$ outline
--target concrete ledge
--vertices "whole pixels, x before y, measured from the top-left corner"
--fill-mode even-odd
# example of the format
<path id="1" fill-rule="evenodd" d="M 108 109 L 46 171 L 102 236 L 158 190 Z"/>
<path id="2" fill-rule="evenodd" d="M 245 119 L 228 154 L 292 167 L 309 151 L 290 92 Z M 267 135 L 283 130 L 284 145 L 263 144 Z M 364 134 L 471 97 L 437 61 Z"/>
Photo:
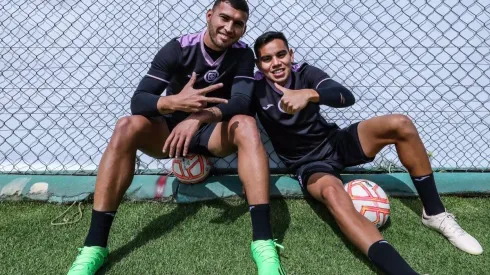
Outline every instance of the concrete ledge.
<path id="1" fill-rule="evenodd" d="M 20 200 L 24 199 L 33 200 L 62 203 L 66 203 L 85 200 L 94 193 L 96 178 L 95 176 L 44 176 L 34 175 L 30 176 L 22 175 L 0 175 L 0 200 Z M 139 175 L 134 177 L 132 184 L 125 194 L 125 199 L 130 200 L 149 200 L 166 201 L 172 199 L 177 190 L 178 182 L 175 178 L 167 178 L 166 176 L 150 175 Z"/>
<path id="2" fill-rule="evenodd" d="M 186 203 L 238 196 L 243 196 L 243 188 L 237 175 L 209 177 L 205 182 L 194 185 L 183 185 L 174 177 L 151 175 L 136 175 L 130 187 L 125 195 L 125 200 L 142 201 L 146 200 L 161 201 L 173 201 L 179 203 Z M 94 191 L 96 176 L 12 175 L 0 175 L 0 200 L 32 200 L 63 203 L 86 200 Z M 490 173 L 435 173 L 436 182 L 440 194 L 458 194 L 462 195 L 475 194 L 490 194 Z M 394 173 L 390 174 L 346 174 L 341 176 L 345 183 L 355 179 L 367 179 L 377 183 L 391 196 L 417 196 L 416 191 L 407 173 Z M 287 176 L 273 175 L 271 179 L 271 197 L 302 197 L 306 195 L 296 180 Z"/>

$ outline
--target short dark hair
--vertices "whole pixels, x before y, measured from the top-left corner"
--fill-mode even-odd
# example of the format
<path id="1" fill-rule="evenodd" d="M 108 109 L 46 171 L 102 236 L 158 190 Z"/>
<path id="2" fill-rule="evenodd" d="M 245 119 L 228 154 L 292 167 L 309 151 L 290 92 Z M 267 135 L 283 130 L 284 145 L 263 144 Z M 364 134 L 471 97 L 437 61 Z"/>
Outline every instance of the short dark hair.
<path id="1" fill-rule="evenodd" d="M 223 2 L 228 3 L 235 9 L 242 11 L 248 14 L 249 14 L 249 9 L 248 4 L 246 0 L 216 0 L 214 3 L 212 8 L 214 9 L 215 8 Z"/>
<path id="2" fill-rule="evenodd" d="M 283 41 L 288 49 L 289 49 L 288 41 L 287 40 L 285 36 L 282 32 L 273 31 L 269 31 L 264 33 L 257 38 L 254 45 L 254 50 L 257 60 L 259 57 L 259 50 L 266 44 L 275 39 L 279 39 Z"/>

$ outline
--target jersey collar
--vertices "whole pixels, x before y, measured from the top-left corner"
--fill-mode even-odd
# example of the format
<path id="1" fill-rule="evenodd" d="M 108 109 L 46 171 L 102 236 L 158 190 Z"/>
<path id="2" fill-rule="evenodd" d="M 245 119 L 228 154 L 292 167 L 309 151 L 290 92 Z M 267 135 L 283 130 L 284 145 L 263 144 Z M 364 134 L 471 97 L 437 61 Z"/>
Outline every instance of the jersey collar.
<path id="1" fill-rule="evenodd" d="M 212 67 L 216 67 L 220 65 L 223 60 L 225 55 L 227 52 L 227 50 L 223 52 L 223 53 L 219 58 L 214 61 L 206 51 L 204 45 L 204 36 L 207 31 L 207 29 L 205 29 L 205 30 L 201 32 L 199 42 L 200 40 L 200 45 L 201 51 L 205 60 L 208 65 Z"/>
<path id="2" fill-rule="evenodd" d="M 283 95 L 283 92 L 279 90 L 275 87 L 274 82 L 273 82 L 267 78 L 266 79 L 266 80 L 270 87 L 277 93 L 281 95 Z M 289 89 L 291 85 L 292 81 L 292 75 L 291 73 L 284 87 L 285 88 Z"/>

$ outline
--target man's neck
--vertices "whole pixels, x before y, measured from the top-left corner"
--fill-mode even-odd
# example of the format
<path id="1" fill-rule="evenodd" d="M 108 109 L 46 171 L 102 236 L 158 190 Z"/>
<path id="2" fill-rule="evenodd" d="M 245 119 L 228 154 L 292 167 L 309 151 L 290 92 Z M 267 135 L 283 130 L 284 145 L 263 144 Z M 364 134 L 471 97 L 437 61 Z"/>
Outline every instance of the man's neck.
<path id="1" fill-rule="evenodd" d="M 287 79 L 286 81 L 278 82 L 276 82 L 277 84 L 283 87 L 285 87 L 286 83 L 287 85 Z"/>
<path id="2" fill-rule="evenodd" d="M 288 88 L 289 88 L 290 83 L 291 84 L 292 79 L 292 75 L 290 74 L 285 80 L 280 83 L 278 81 L 277 85 L 278 84 L 283 87 Z M 287 85 L 288 87 L 286 87 Z"/>
<path id="3" fill-rule="evenodd" d="M 210 49 L 216 51 L 221 52 L 225 51 L 224 50 L 216 46 L 212 41 L 208 30 L 206 30 L 204 37 L 204 45 Z"/>

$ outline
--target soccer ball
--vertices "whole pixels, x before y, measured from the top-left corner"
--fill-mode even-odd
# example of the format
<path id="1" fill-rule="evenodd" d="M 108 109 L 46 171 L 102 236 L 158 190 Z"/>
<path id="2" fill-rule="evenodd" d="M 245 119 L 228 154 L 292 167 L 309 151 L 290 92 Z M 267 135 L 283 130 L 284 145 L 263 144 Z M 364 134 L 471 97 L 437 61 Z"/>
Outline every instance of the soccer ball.
<path id="1" fill-rule="evenodd" d="M 361 179 L 357 180 L 354 180 L 344 185 L 344 188 L 351 198 L 356 209 L 359 212 L 379 228 L 383 226 L 388 221 L 390 213 L 390 205 L 388 197 L 382 188 L 375 183 L 368 180 Z"/>
<path id="2" fill-rule="evenodd" d="M 173 175 L 181 182 L 185 184 L 193 184 L 198 183 L 202 181 L 209 175 L 212 165 L 208 157 L 202 155 L 194 154 L 190 154 L 185 157 L 175 158 L 172 163 L 172 167 Z"/>

